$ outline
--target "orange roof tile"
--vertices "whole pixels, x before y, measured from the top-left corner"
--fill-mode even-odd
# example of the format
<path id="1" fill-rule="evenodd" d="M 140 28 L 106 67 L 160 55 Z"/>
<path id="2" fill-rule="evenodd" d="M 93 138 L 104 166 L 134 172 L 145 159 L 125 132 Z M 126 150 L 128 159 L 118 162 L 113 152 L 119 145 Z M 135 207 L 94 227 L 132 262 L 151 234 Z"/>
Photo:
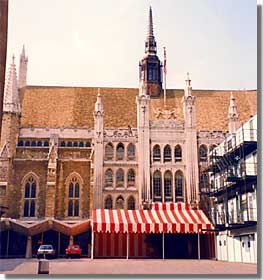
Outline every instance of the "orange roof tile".
<path id="1" fill-rule="evenodd" d="M 93 118 L 93 114 L 98 88 L 92 87 L 61 87 L 39 86 L 29 86 L 21 91 L 22 107 L 22 118 L 21 123 L 23 127 L 48 127 L 52 128 L 67 127 L 92 128 L 94 123 Z M 135 128 L 137 124 L 136 117 L 136 96 L 139 90 L 135 88 L 101 88 L 102 101 L 104 106 L 105 124 L 104 126 L 109 128 L 126 127 L 129 125 Z M 196 98 L 197 129 L 207 130 L 228 130 L 227 116 L 230 97 L 230 91 L 220 90 L 193 90 L 193 94 Z M 242 122 L 246 121 L 249 117 L 257 112 L 257 90 L 250 90 L 248 91 L 233 91 L 241 121 Z M 172 89 L 167 91 L 167 102 L 168 108 L 176 108 L 176 113 L 179 119 L 183 119 L 183 110 L 181 101 L 183 94 L 183 90 Z M 153 112 L 155 109 L 163 106 L 163 97 L 155 99 L 151 99 L 151 119 L 155 118 Z"/>

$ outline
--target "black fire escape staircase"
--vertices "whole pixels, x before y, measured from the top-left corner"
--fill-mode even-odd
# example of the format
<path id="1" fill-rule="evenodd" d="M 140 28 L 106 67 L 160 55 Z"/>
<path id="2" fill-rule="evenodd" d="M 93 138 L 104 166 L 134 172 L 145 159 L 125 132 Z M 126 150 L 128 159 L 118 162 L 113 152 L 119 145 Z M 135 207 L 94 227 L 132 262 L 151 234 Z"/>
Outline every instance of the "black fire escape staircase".
<path id="1" fill-rule="evenodd" d="M 210 201 L 215 198 L 217 205 L 220 200 L 224 207 L 222 220 L 224 221 L 222 224 L 218 223 L 216 211 L 214 211 L 214 217 L 212 217 L 211 209 L 209 209 L 210 220 L 215 221 L 215 228 L 218 230 L 222 230 L 240 228 L 250 225 L 255 225 L 256 221 L 250 221 L 249 212 L 248 196 L 247 193 L 248 188 L 247 184 L 248 180 L 256 180 L 256 176 L 247 176 L 245 159 L 247 155 L 257 149 L 257 141 L 245 141 L 243 125 L 242 128 L 242 140 L 237 146 L 235 138 L 232 138 L 228 144 L 225 140 L 224 152 L 221 156 L 216 153 L 216 149 L 212 151 L 209 167 L 209 171 L 212 172 L 215 179 L 215 174 L 220 174 L 223 184 L 219 186 L 215 184 L 209 187 L 210 195 L 209 193 Z M 229 218 L 228 200 L 235 197 L 238 201 L 237 219 Z M 245 209 L 242 203 L 242 195 L 246 195 Z M 246 210 L 246 220 L 243 214 L 244 210 Z"/>

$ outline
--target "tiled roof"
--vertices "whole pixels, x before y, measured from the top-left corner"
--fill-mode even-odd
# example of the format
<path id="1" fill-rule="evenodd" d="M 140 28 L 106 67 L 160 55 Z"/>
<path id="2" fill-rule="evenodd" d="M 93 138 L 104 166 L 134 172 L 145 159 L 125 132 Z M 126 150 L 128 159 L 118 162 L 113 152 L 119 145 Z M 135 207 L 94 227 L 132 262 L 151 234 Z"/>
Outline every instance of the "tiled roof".
<path id="1" fill-rule="evenodd" d="M 92 87 L 59 87 L 37 86 L 29 86 L 21 91 L 22 107 L 22 127 L 41 127 L 60 128 L 64 127 L 93 128 L 93 114 L 98 88 Z M 104 126 L 109 128 L 126 127 L 129 125 L 136 128 L 136 96 L 139 90 L 135 88 L 100 88 L 104 108 L 105 122 Z M 228 130 L 227 116 L 230 97 L 230 91 L 218 90 L 193 90 L 193 94 L 196 98 L 197 128 L 204 130 Z M 233 91 L 240 117 L 241 122 L 246 121 L 250 116 L 255 114 L 257 110 L 257 94 L 256 90 L 251 90 L 247 91 Z M 175 108 L 178 119 L 183 119 L 183 109 L 181 101 L 183 94 L 183 90 L 172 90 L 167 89 L 167 102 L 168 108 Z M 151 99 L 151 119 L 155 118 L 153 111 L 163 106 L 163 97 L 155 99 Z"/>

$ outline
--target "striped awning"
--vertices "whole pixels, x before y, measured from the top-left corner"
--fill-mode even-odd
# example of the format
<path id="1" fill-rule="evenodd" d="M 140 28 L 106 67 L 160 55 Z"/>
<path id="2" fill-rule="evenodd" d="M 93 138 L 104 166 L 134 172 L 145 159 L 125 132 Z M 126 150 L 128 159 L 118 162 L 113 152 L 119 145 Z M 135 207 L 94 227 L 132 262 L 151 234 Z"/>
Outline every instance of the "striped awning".
<path id="1" fill-rule="evenodd" d="M 93 210 L 93 219 L 92 230 L 95 232 L 105 232 L 126 233 L 124 232 L 135 233 L 208 233 L 208 230 L 214 228 L 202 210 L 182 209 L 180 207 L 172 210 L 157 210 L 153 209 L 149 210 L 128 210 L 120 209 L 116 210 L 98 209 Z"/>

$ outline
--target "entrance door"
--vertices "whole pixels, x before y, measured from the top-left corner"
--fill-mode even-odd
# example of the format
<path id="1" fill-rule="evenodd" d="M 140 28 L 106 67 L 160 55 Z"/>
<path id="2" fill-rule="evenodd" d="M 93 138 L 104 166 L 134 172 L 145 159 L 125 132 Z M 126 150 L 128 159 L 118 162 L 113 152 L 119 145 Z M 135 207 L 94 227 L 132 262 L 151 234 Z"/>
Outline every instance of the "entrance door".
<path id="1" fill-rule="evenodd" d="M 234 250 L 235 260 L 236 262 L 240 262 L 242 261 L 242 257 L 241 246 L 240 237 L 234 237 Z"/>
<path id="2" fill-rule="evenodd" d="M 241 239 L 242 250 L 243 262 L 249 263 L 250 261 L 251 263 L 250 256 L 250 251 L 251 245 L 249 239 L 249 237 L 247 236 L 242 236 Z"/>
<path id="3" fill-rule="evenodd" d="M 198 248 L 197 241 L 198 243 L 197 234 L 165 234 L 165 242 L 164 240 L 165 246 L 165 258 L 169 259 L 197 259 L 198 257 Z"/>

